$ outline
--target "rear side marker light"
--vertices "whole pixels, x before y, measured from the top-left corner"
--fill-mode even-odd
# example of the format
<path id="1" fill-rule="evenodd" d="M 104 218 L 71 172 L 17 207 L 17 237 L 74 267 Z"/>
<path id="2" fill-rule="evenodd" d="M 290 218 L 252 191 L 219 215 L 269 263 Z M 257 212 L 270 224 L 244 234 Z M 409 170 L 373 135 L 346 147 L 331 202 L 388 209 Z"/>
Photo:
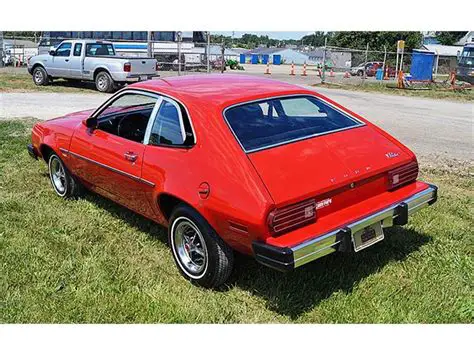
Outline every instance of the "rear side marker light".
<path id="1" fill-rule="evenodd" d="M 408 183 L 416 181 L 419 172 L 418 163 L 414 161 L 410 163 L 392 170 L 388 172 L 388 190 L 392 190 Z"/>
<path id="2" fill-rule="evenodd" d="M 279 235 L 301 227 L 316 221 L 316 202 L 313 198 L 290 206 L 276 209 L 270 212 L 268 219 L 269 228 L 272 235 Z"/>
<path id="3" fill-rule="evenodd" d="M 131 72 L 131 63 L 125 63 L 123 69 L 124 72 Z"/>

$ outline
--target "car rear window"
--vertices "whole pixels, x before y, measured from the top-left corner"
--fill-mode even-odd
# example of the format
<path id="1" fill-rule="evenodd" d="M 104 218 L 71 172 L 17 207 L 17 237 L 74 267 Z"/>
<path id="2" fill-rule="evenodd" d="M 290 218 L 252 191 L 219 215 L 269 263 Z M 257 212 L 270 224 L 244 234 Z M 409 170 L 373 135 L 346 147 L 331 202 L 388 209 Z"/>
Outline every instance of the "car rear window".
<path id="1" fill-rule="evenodd" d="M 114 48 L 112 44 L 94 43 L 92 44 L 86 44 L 86 55 L 89 56 L 114 56 L 115 54 Z"/>
<path id="2" fill-rule="evenodd" d="M 312 96 L 295 96 L 291 97 L 273 98 L 239 105 L 227 109 L 224 114 L 226 120 L 239 142 L 247 153 L 273 147 L 316 136 L 359 126 L 363 123 L 322 100 Z"/>

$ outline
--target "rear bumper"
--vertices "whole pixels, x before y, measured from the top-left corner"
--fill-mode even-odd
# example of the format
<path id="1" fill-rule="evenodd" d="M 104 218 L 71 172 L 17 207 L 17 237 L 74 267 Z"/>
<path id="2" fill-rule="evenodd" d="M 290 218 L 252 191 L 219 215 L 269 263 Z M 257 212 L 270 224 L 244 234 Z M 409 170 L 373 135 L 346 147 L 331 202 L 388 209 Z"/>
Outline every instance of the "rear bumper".
<path id="1" fill-rule="evenodd" d="M 383 228 L 389 227 L 395 225 L 405 225 L 408 221 L 408 217 L 420 209 L 436 202 L 438 188 L 434 185 L 429 185 L 428 188 L 411 196 L 400 202 L 342 227 L 331 231 L 323 235 L 316 236 L 300 244 L 290 247 L 278 247 L 257 241 L 253 243 L 253 249 L 256 260 L 265 265 L 283 271 L 288 271 L 298 267 L 336 251 L 348 251 L 353 250 L 352 243 L 352 234 L 363 229 L 368 226 L 381 221 Z"/>

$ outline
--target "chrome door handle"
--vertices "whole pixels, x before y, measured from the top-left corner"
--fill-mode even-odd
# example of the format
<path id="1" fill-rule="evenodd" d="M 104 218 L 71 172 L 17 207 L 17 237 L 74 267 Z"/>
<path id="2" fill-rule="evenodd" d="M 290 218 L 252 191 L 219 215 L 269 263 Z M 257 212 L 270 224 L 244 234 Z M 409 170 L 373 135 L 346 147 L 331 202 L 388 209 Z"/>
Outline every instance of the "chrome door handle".
<path id="1" fill-rule="evenodd" d="M 131 162 L 135 162 L 137 160 L 138 156 L 138 155 L 132 152 L 127 152 L 124 154 L 124 158 L 129 161 Z"/>

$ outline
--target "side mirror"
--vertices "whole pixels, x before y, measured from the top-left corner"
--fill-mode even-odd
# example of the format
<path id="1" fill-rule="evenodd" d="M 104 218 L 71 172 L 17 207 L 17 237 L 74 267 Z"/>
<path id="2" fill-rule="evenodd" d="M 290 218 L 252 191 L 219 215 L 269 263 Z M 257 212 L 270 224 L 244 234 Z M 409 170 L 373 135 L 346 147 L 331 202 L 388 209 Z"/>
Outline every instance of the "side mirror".
<path id="1" fill-rule="evenodd" d="M 54 49 L 50 49 L 49 51 L 49 55 L 54 56 L 56 55 L 56 50 Z"/>
<path id="2" fill-rule="evenodd" d="M 92 130 L 96 128 L 97 126 L 97 118 L 93 117 L 89 117 L 91 118 L 84 119 L 82 122 L 86 127 Z"/>

